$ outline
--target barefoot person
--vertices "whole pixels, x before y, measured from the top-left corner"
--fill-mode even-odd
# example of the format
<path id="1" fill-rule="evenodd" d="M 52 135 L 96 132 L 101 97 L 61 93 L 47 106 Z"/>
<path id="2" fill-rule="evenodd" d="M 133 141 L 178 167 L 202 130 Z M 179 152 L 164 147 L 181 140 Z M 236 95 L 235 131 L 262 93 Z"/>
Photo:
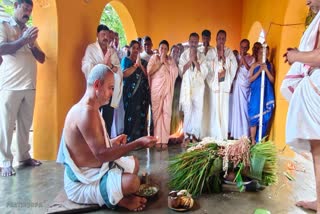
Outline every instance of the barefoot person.
<path id="1" fill-rule="evenodd" d="M 288 73 L 282 83 L 281 91 L 285 98 L 289 100 L 289 107 L 287 115 L 286 128 L 286 141 L 295 151 L 311 151 L 313 159 L 316 184 L 317 199 L 313 201 L 300 201 L 295 204 L 307 209 L 315 210 L 318 214 L 320 213 L 320 119 L 320 113 L 319 109 L 320 103 L 320 40 L 320 13 L 318 13 L 320 6 L 320 0 L 307 0 L 307 5 L 317 14 L 301 39 L 299 49 L 295 49 L 289 48 L 285 56 L 287 61 L 292 65 Z"/>
<path id="2" fill-rule="evenodd" d="M 228 139 L 229 115 L 229 109 L 230 93 L 232 84 L 237 70 L 238 64 L 236 59 L 231 49 L 225 46 L 227 35 L 226 31 L 222 30 L 219 30 L 216 36 L 216 47 L 209 49 L 207 58 L 210 62 L 210 70 L 207 76 L 206 81 L 210 89 L 209 92 L 210 99 L 209 104 L 209 108 L 212 112 L 208 112 L 205 116 L 209 119 L 209 128 L 207 136 L 210 136 L 216 139 Z"/>
<path id="3" fill-rule="evenodd" d="M 200 140 L 201 125 L 201 121 L 203 114 L 203 100 L 205 85 L 205 79 L 208 72 L 208 67 L 205 58 L 204 54 L 197 50 L 199 40 L 199 36 L 196 32 L 189 34 L 189 46 L 191 47 L 184 51 L 180 58 L 179 63 L 179 70 L 181 71 L 182 81 L 181 87 L 180 100 L 179 105 L 184 114 L 183 128 L 184 136 L 184 141 L 182 145 L 184 147 L 188 145 L 191 141 L 194 142 Z"/>
<path id="4" fill-rule="evenodd" d="M 44 63 L 45 59 L 45 55 L 38 46 L 36 40 L 38 36 L 39 29 L 36 27 L 27 27 L 26 24 L 30 17 L 33 8 L 33 4 L 32 0 L 17 0 L 14 4 L 14 15 L 8 19 L 0 21 L 0 55 L 3 59 L 0 69 L 0 95 L 1 99 L 0 108 L 0 160 L 1 176 L 10 176 L 15 175 L 15 171 L 12 166 L 13 156 L 11 150 L 12 139 L 15 123 L 17 124 L 17 142 L 18 160 L 22 163 L 29 166 L 38 166 L 42 163 L 31 158 L 29 152 L 30 148 L 29 141 L 29 131 L 32 123 L 35 97 L 36 77 L 37 66 L 36 61 Z"/>
<path id="5" fill-rule="evenodd" d="M 109 102 L 113 92 L 114 84 L 114 79 L 113 74 L 109 67 L 103 64 L 98 64 L 92 69 L 87 78 L 87 88 L 85 93 L 81 100 L 70 109 L 66 117 L 63 133 L 61 140 L 57 162 L 65 164 L 64 184 L 64 188 L 69 200 L 83 204 L 98 204 L 101 206 L 105 205 L 112 209 L 117 205 L 135 211 L 139 211 L 145 208 L 146 202 L 145 198 L 134 196 L 133 193 L 137 192 L 140 185 L 140 181 L 137 175 L 139 168 L 138 160 L 132 156 L 123 157 L 124 155 L 133 150 L 140 147 L 148 148 L 155 145 L 157 139 L 151 136 L 140 138 L 126 145 L 126 135 L 122 135 L 110 140 L 105 128 L 105 124 L 99 112 L 99 107 Z"/>
<path id="6" fill-rule="evenodd" d="M 159 55 L 156 54 L 151 57 L 148 64 L 147 69 L 150 81 L 150 85 L 152 108 L 152 115 L 154 123 L 154 135 L 159 137 L 159 140 L 156 146 L 159 149 L 166 149 L 169 139 L 170 131 L 171 115 L 172 111 L 171 111 L 174 89 L 174 85 L 176 78 L 178 74 L 178 68 L 173 58 L 172 58 L 166 54 L 169 52 L 169 44 L 166 40 L 162 40 L 159 45 Z"/>
<path id="7" fill-rule="evenodd" d="M 265 71 L 264 85 L 263 110 L 262 125 L 261 133 L 262 139 L 268 135 L 268 127 L 271 121 L 275 106 L 274 85 L 274 71 L 272 63 L 266 58 L 266 62 L 263 62 L 263 46 L 257 49 L 257 53 L 255 61 L 250 68 L 249 73 L 250 90 L 250 94 L 248 102 L 248 115 L 249 119 L 250 133 L 251 143 L 254 144 L 259 141 L 259 127 L 260 103 L 262 75 L 262 71 Z M 269 49 L 267 46 L 266 55 L 268 57 Z"/>

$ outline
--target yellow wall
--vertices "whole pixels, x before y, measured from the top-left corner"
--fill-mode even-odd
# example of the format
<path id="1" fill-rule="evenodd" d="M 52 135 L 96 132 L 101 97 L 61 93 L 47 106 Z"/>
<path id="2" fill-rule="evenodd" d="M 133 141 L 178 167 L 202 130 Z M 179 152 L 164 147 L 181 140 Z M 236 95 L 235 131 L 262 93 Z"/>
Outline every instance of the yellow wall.
<path id="1" fill-rule="evenodd" d="M 294 47 L 298 46 L 300 38 L 304 29 L 304 20 L 306 16 L 306 7 L 303 1 L 289 0 L 278 1 L 276 0 L 261 1 L 251 0 L 244 0 L 243 11 L 242 33 L 242 37 L 248 37 L 253 44 L 257 40 L 256 36 L 261 32 L 252 32 L 255 31 L 259 31 L 259 24 L 267 34 L 267 42 L 271 49 L 271 59 L 275 66 L 276 76 L 275 86 L 276 104 L 276 108 L 271 137 L 280 149 L 285 148 L 285 127 L 288 102 L 281 96 L 280 89 L 281 83 L 290 66 L 284 63 L 283 55 L 288 47 Z M 287 24 L 301 23 L 300 25 L 290 26 L 269 25 L 272 23 Z M 292 155 L 291 151 L 287 147 L 286 154 Z"/>
<path id="2" fill-rule="evenodd" d="M 214 46 L 216 32 L 220 29 L 225 29 L 228 34 L 227 45 L 233 48 L 238 47 L 238 43 L 240 38 L 241 28 L 242 6 L 242 0 L 228 0 L 216 2 L 215 1 L 207 0 L 201 1 L 201 4 L 194 0 L 176 1 L 165 0 L 159 1 L 150 1 L 144 0 L 134 1 L 132 0 L 126 1 L 115 0 L 110 2 L 112 6 L 116 9 L 123 23 L 127 23 L 127 11 L 121 11 L 122 7 L 117 6 L 116 3 L 125 6 L 133 19 L 136 27 L 136 32 L 131 33 L 130 28 L 128 31 L 128 26 L 124 26 L 127 35 L 128 43 L 133 39 L 137 39 L 137 36 L 141 37 L 148 35 L 153 39 L 154 47 L 155 49 L 161 40 L 166 39 L 171 44 L 188 41 L 188 37 L 191 32 L 197 32 L 201 34 L 202 30 L 207 29 L 211 30 L 213 39 L 211 43 Z"/>
<path id="3" fill-rule="evenodd" d="M 34 5 L 33 19 L 34 25 L 40 28 L 38 42 L 40 46 L 46 53 L 46 60 L 44 64 L 38 64 L 37 86 L 35 111 L 33 127 L 34 133 L 34 153 L 36 158 L 43 159 L 54 159 L 56 151 L 57 143 L 59 139 L 58 122 L 57 117 L 58 119 L 57 86 L 58 71 L 57 67 L 58 61 L 58 27 L 55 0 L 49 0 L 50 7 L 40 8 L 38 4 Z"/>
<path id="4" fill-rule="evenodd" d="M 242 0 L 228 0 L 220 1 L 204 0 L 200 1 L 192 0 L 179 1 L 165 0 L 160 1 L 152 1 L 149 7 L 149 23 L 148 21 L 149 28 L 147 33 L 153 39 L 154 47 L 157 47 L 159 43 L 162 39 L 167 39 L 171 44 L 188 41 L 189 34 L 192 32 L 197 32 L 200 36 L 203 29 L 209 29 L 212 34 L 211 45 L 215 46 L 216 42 L 215 41 L 217 30 L 224 29 L 227 33 L 227 43 L 226 45 L 233 49 L 238 47 L 241 31 L 242 4 Z"/>
<path id="5" fill-rule="evenodd" d="M 215 34 L 220 29 L 224 29 L 228 32 L 227 45 L 233 49 L 238 49 L 240 39 L 250 36 L 251 43 L 255 33 L 252 27 L 255 22 L 258 30 L 260 25 L 267 31 L 271 21 L 279 23 L 300 22 L 304 16 L 303 3 L 299 5 L 293 0 L 280 1 L 272 0 L 262 2 L 254 0 L 228 0 L 220 1 L 204 0 L 200 2 L 194 0 L 174 1 L 164 0 L 160 1 L 142 0 L 102 0 L 98 1 L 88 0 L 49 0 L 50 7 L 40 9 L 35 2 L 34 15 L 34 22 L 40 29 L 39 42 L 47 56 L 46 63 L 39 66 L 38 86 L 34 122 L 34 153 L 36 158 L 43 159 L 54 159 L 56 154 L 66 114 L 70 107 L 79 100 L 85 90 L 85 80 L 81 70 L 81 60 L 87 45 L 95 41 L 96 37 L 96 28 L 99 23 L 102 11 L 105 5 L 110 2 L 117 11 L 123 23 L 127 36 L 128 42 L 133 39 L 147 35 L 151 36 L 156 48 L 161 39 L 167 39 L 170 44 L 187 41 L 189 33 L 194 32 L 200 33 L 204 28 L 212 31 L 212 40 L 211 45 L 215 45 Z M 284 114 L 286 113 L 287 105 L 279 94 L 279 86 L 288 66 L 282 64 L 281 56 L 287 46 L 297 45 L 301 32 L 302 27 L 286 29 L 278 26 L 271 26 L 267 41 L 273 51 L 273 56 L 277 74 L 276 87 L 277 105 L 275 121 L 273 128 L 273 137 L 280 146 L 284 146 Z"/>

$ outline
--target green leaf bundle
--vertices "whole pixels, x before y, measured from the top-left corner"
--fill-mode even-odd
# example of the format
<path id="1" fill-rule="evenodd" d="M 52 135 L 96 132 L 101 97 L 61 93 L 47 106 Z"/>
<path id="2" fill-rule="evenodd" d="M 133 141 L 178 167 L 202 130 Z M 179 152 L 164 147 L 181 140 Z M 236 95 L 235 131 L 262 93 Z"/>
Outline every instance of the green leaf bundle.
<path id="1" fill-rule="evenodd" d="M 251 147 L 250 151 L 251 169 L 251 174 L 254 175 L 259 175 L 260 172 L 254 171 L 260 168 L 256 165 L 261 165 L 259 162 L 263 160 L 264 162 L 261 179 L 262 183 L 263 184 L 267 186 L 271 185 L 277 182 L 277 149 L 274 143 L 270 141 L 264 141 L 264 140 Z M 264 158 L 259 158 L 259 157 L 263 157 Z M 253 176 L 251 177 L 255 177 L 257 176 Z"/>
<path id="2" fill-rule="evenodd" d="M 206 191 L 211 192 L 220 192 L 221 188 L 220 173 L 222 169 L 222 162 L 221 158 L 217 156 L 217 144 L 207 144 L 203 149 L 199 149 L 183 153 L 174 157 L 170 160 L 169 167 L 169 171 L 171 178 L 169 182 L 169 187 L 176 190 L 187 189 L 191 194 L 195 196 L 199 196 L 202 192 Z M 214 160 L 219 159 L 216 161 Z"/>

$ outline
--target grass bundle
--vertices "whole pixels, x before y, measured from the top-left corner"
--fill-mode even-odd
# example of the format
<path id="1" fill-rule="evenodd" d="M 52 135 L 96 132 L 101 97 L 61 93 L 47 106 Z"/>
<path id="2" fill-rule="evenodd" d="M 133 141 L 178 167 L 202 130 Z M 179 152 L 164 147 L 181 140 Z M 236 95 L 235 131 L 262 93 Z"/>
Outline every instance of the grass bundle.
<path id="1" fill-rule="evenodd" d="M 278 181 L 276 176 L 277 168 L 277 150 L 274 144 L 270 141 L 263 141 L 251 147 L 248 140 L 244 138 L 236 142 L 228 142 L 224 143 L 220 142 L 215 142 L 208 138 L 198 144 L 194 144 L 185 152 L 170 159 L 168 170 L 170 174 L 169 188 L 176 190 L 186 189 L 194 196 L 198 196 L 205 192 L 211 193 L 212 192 L 217 193 L 221 192 L 221 188 L 223 171 L 234 170 L 238 169 L 236 179 L 237 185 L 240 191 L 244 191 L 244 186 L 242 178 L 242 173 L 246 173 L 247 176 L 260 181 L 264 185 L 270 185 Z M 249 175 L 243 170 L 250 167 L 250 171 Z"/>
<path id="2" fill-rule="evenodd" d="M 213 192 L 219 192 L 221 183 L 220 178 L 220 173 L 222 170 L 222 160 L 217 154 L 217 148 L 218 148 L 216 144 L 207 144 L 200 149 L 192 150 L 181 154 L 174 157 L 170 160 L 169 168 L 169 172 L 171 176 L 169 184 L 170 188 L 178 190 L 181 189 L 187 189 L 191 194 L 195 196 L 199 196 L 202 192 L 206 191 Z"/>
<path id="3" fill-rule="evenodd" d="M 257 175 L 261 172 L 254 171 L 256 170 L 260 170 L 256 166 L 260 164 L 261 165 L 259 162 L 259 157 L 263 157 L 260 161 L 264 160 L 264 164 L 262 172 L 261 180 L 262 184 L 266 185 L 267 186 L 271 185 L 277 182 L 277 149 L 274 143 L 270 141 L 268 141 L 262 140 L 261 142 L 251 147 L 250 151 L 251 169 L 251 174 L 253 175 Z M 254 177 L 256 176 L 251 176 Z"/>

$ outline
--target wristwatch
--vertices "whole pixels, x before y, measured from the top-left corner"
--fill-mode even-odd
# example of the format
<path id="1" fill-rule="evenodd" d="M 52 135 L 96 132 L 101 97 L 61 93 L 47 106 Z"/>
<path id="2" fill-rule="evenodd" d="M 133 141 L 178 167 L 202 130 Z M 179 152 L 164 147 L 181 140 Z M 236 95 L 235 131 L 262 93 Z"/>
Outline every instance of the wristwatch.
<path id="1" fill-rule="evenodd" d="M 110 68 L 113 69 L 114 67 L 114 65 L 112 63 Z"/>

